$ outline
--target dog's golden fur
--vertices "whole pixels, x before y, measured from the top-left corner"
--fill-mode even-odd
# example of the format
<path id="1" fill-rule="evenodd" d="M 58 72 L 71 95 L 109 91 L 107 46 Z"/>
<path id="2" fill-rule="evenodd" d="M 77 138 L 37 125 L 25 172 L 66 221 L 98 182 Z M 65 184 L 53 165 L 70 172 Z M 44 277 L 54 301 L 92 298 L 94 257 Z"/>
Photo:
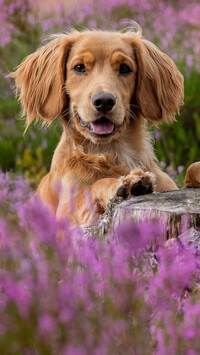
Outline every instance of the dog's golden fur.
<path id="1" fill-rule="evenodd" d="M 45 45 L 29 56 L 23 61 L 12 75 L 15 80 L 23 110 L 28 126 L 34 119 L 41 119 L 50 122 L 58 116 L 62 116 L 63 126 L 63 134 L 54 154 L 50 171 L 42 180 L 38 188 L 38 193 L 58 217 L 64 217 L 67 213 L 78 223 L 91 223 L 94 217 L 88 207 L 84 190 L 89 189 L 96 212 L 101 213 L 105 208 L 110 198 L 120 195 L 125 198 L 133 194 L 176 189 L 176 184 L 158 167 L 150 136 L 147 130 L 147 122 L 155 123 L 173 120 L 183 102 L 183 77 L 172 60 L 154 45 L 141 37 L 141 30 L 135 31 L 130 30 L 122 32 L 86 31 L 81 32 L 75 31 L 55 36 Z M 94 97 L 94 95 L 107 95 L 104 104 L 111 96 L 112 109 L 102 108 L 102 100 L 100 111 Z M 74 197 L 74 211 L 69 211 L 69 203 L 72 193 Z"/>

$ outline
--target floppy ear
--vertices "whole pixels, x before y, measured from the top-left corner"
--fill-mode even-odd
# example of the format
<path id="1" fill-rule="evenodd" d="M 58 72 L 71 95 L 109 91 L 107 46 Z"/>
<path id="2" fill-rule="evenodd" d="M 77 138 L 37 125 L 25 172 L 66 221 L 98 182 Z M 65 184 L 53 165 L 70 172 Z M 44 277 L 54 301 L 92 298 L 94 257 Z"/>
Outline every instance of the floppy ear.
<path id="1" fill-rule="evenodd" d="M 172 120 L 183 104 L 184 90 L 183 82 L 184 82 L 182 74 L 179 71 L 175 64 L 167 55 L 162 52 L 152 43 L 146 40 L 142 39 L 135 48 L 135 52 L 138 69 L 138 78 L 137 87 L 135 95 L 137 105 L 138 105 L 143 116 L 150 121 L 157 122 L 164 120 Z"/>
<path id="2" fill-rule="evenodd" d="M 51 40 L 48 44 L 40 48 L 34 53 L 29 55 L 10 76 L 15 79 L 17 90 L 23 109 L 23 115 L 27 117 L 27 126 L 35 119 L 41 118 L 47 121 L 50 121 L 59 116 L 66 107 L 67 101 L 64 91 L 64 87 L 66 66 L 66 62 L 70 46 L 71 46 L 75 38 L 71 35 L 58 35 L 56 39 Z"/>

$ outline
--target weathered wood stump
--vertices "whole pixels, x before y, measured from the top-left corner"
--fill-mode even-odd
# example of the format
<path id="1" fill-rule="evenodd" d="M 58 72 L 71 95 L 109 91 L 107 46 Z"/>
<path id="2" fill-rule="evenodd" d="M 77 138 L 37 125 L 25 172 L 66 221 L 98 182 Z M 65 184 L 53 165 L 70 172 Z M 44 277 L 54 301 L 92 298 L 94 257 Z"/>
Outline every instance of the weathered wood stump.
<path id="1" fill-rule="evenodd" d="M 98 226 L 103 234 L 109 229 L 114 231 L 121 223 L 133 221 L 134 222 L 146 221 L 159 222 L 163 227 L 163 232 L 167 239 L 178 236 L 188 229 L 192 227 L 196 230 L 199 230 L 200 224 L 200 189 L 186 189 L 182 190 L 178 190 L 161 193 L 155 193 L 132 198 L 121 203 L 112 205 L 110 207 L 100 221 Z"/>

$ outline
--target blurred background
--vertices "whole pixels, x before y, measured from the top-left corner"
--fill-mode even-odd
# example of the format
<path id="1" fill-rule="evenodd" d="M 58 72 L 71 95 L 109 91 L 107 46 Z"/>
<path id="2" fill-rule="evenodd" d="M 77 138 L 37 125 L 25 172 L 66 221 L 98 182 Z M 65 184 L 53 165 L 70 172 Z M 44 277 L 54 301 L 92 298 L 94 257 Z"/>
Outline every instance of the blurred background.
<path id="1" fill-rule="evenodd" d="M 27 177 L 32 185 L 36 185 L 49 168 L 52 156 L 61 132 L 59 120 L 53 122 L 49 128 L 42 128 L 40 124 L 32 125 L 24 135 L 24 121 L 20 119 L 20 107 L 15 97 L 13 81 L 6 75 L 22 61 L 25 56 L 36 50 L 46 36 L 53 33 L 67 31 L 70 26 L 80 29 L 85 28 L 119 29 L 124 27 L 123 19 L 129 19 L 138 22 L 142 28 L 144 37 L 153 42 L 174 60 L 185 77 L 185 104 L 175 122 L 170 125 L 162 125 L 158 127 L 150 127 L 153 135 L 158 158 L 162 169 L 168 172 L 181 186 L 186 169 L 190 163 L 200 159 L 200 2 L 193 0 L 165 0 L 161 1 L 155 0 L 104 0 L 98 1 L 86 0 L 78 1 L 68 0 L 64 1 L 46 0 L 42 2 L 38 0 L 0 0 L 0 129 L 0 170 L 16 173 L 21 173 Z"/>

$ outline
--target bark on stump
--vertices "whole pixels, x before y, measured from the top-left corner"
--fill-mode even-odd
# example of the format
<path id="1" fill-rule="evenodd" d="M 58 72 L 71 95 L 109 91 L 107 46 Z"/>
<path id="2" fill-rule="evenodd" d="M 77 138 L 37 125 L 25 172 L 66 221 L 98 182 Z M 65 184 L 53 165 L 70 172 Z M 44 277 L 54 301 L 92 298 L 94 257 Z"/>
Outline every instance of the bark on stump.
<path id="1" fill-rule="evenodd" d="M 178 236 L 188 229 L 192 227 L 196 230 L 199 230 L 200 224 L 200 189 L 186 189 L 182 190 L 178 190 L 161 193 L 154 193 L 149 195 L 145 195 L 132 198 L 119 204 L 114 208 L 111 225 L 111 230 L 116 230 L 117 226 L 121 224 L 121 223 L 133 221 L 133 222 L 146 221 L 158 222 L 162 224 L 163 228 L 163 232 L 167 239 Z"/>

